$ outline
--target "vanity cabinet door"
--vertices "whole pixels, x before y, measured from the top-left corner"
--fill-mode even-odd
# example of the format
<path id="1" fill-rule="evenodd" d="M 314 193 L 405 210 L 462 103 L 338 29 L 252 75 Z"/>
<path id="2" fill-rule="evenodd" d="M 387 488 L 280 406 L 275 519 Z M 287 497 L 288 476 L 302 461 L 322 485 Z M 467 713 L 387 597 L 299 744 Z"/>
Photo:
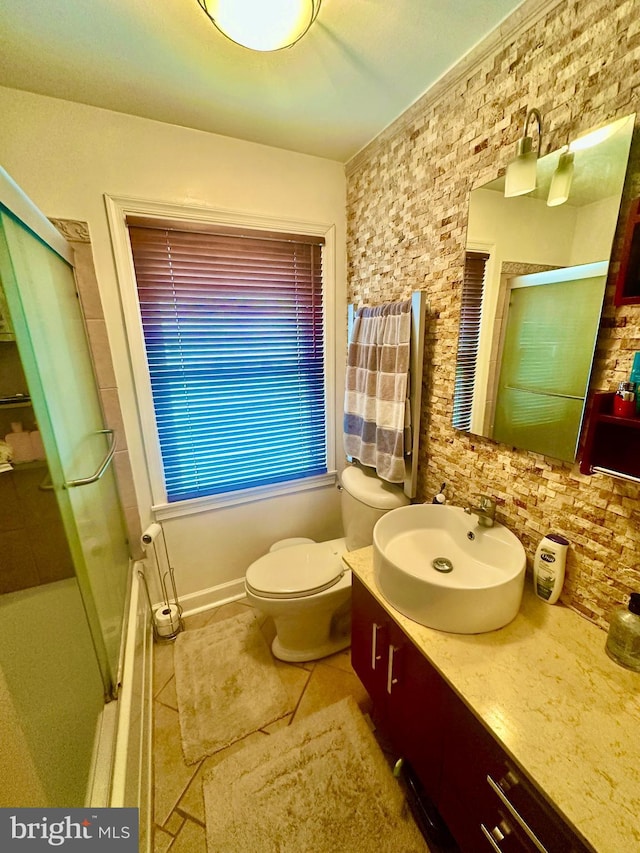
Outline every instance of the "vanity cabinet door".
<path id="1" fill-rule="evenodd" d="M 589 850 L 572 831 L 544 797 L 513 764 L 500 745 L 409 639 L 358 578 L 354 574 L 352 592 L 352 665 L 372 698 L 376 711 L 376 718 L 396 753 L 410 763 L 425 792 L 435 805 L 463 853 L 585 853 Z"/>
<path id="2" fill-rule="evenodd" d="M 587 849 L 542 796 L 533 787 L 513 764 L 500 746 L 460 699 L 451 690 L 447 702 L 442 784 L 437 803 L 440 812 L 459 845 L 462 853 L 479 853 L 483 851 L 547 853 L 586 853 Z"/>
<path id="3" fill-rule="evenodd" d="M 352 665 L 369 694 L 375 706 L 377 720 L 397 755 L 407 760 L 419 777 L 425 791 L 431 799 L 435 799 L 440 781 L 442 750 L 443 681 L 435 670 L 355 576 L 352 588 Z"/>
<path id="4" fill-rule="evenodd" d="M 407 759 L 418 776 L 428 797 L 435 802 L 440 785 L 443 745 L 442 737 L 443 683 L 439 675 L 395 624 L 391 631 L 387 683 L 389 712 L 388 717 L 393 742 L 399 755 Z"/>
<path id="5" fill-rule="evenodd" d="M 359 580 L 354 576 L 352 582 L 352 628 L 351 659 L 353 667 L 372 700 L 377 710 L 383 711 L 386 704 L 386 676 L 388 664 L 389 633 L 392 620 Z"/>

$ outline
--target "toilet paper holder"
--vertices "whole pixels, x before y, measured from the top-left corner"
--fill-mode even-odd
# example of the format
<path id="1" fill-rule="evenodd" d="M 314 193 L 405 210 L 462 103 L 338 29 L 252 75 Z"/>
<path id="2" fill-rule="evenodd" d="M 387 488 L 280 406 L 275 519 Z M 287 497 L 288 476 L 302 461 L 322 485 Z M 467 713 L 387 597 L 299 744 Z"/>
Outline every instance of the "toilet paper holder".
<path id="1" fill-rule="evenodd" d="M 153 605 L 146 575 L 143 571 L 138 570 L 138 574 L 144 586 L 152 618 L 153 637 L 156 642 L 172 642 L 184 628 L 182 617 L 183 610 L 178 598 L 175 582 L 175 573 L 170 561 L 163 530 L 160 524 L 154 523 L 142 534 L 142 544 L 145 551 L 151 544 L 153 548 L 155 566 L 162 595 L 162 600 Z M 166 571 L 162 571 L 156 544 L 157 540 L 162 540 L 164 555 L 167 567 Z"/>

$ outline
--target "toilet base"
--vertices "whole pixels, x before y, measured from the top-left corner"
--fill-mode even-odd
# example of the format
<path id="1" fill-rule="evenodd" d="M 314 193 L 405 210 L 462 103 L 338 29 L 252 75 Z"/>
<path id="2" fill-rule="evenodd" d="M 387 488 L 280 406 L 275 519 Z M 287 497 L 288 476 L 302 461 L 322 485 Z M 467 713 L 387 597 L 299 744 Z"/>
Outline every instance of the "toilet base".
<path id="1" fill-rule="evenodd" d="M 273 619 L 277 638 L 272 642 L 272 653 L 277 659 L 287 662 L 297 663 L 316 660 L 336 653 L 350 646 L 351 630 L 351 571 L 343 564 L 334 565 L 344 550 L 344 539 L 338 539 L 325 542 L 287 548 L 288 553 L 301 560 L 307 559 L 309 550 L 313 548 L 313 560 L 326 557 L 333 568 L 342 572 L 334 584 L 315 593 L 290 598 L 264 597 L 256 593 L 245 578 L 245 590 L 248 601 L 266 615 Z"/>
<path id="2" fill-rule="evenodd" d="M 276 631 L 276 636 L 272 644 L 272 652 L 277 659 L 287 662 L 303 662 L 316 660 L 336 653 L 348 647 L 351 641 L 351 572 L 347 573 L 337 585 L 322 593 L 297 602 L 303 609 L 292 609 L 289 601 L 283 610 L 274 607 L 271 614 L 274 620 Z"/>
<path id="3" fill-rule="evenodd" d="M 329 641 L 321 645 L 311 649 L 300 650 L 288 649 L 282 646 L 277 635 L 271 645 L 273 655 L 278 659 L 287 662 L 304 662 L 318 659 L 332 655 L 349 647 L 351 643 L 351 639 L 350 634 L 344 637 Z"/>

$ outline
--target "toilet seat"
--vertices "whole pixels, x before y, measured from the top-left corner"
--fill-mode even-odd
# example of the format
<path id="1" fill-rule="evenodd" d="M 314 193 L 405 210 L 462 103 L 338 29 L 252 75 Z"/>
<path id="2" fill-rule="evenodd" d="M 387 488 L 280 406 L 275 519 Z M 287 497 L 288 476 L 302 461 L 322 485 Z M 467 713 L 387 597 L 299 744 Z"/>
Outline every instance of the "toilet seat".
<path id="1" fill-rule="evenodd" d="M 274 599 L 290 599 L 308 597 L 328 589 L 336 584 L 344 576 L 345 566 L 340 557 L 345 548 L 335 547 L 335 540 L 331 542 L 295 545 L 266 554 L 249 566 L 246 573 L 245 580 L 248 589 L 257 596 Z"/>

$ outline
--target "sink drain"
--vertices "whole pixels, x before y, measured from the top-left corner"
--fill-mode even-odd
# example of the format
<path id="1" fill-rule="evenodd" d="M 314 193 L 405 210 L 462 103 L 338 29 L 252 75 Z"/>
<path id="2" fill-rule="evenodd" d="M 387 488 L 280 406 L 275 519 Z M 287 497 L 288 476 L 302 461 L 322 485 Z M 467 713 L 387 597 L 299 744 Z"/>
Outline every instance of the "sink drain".
<path id="1" fill-rule="evenodd" d="M 448 558 L 444 557 L 436 557 L 432 562 L 432 567 L 437 571 L 443 573 L 450 573 L 453 569 L 453 564 Z"/>

